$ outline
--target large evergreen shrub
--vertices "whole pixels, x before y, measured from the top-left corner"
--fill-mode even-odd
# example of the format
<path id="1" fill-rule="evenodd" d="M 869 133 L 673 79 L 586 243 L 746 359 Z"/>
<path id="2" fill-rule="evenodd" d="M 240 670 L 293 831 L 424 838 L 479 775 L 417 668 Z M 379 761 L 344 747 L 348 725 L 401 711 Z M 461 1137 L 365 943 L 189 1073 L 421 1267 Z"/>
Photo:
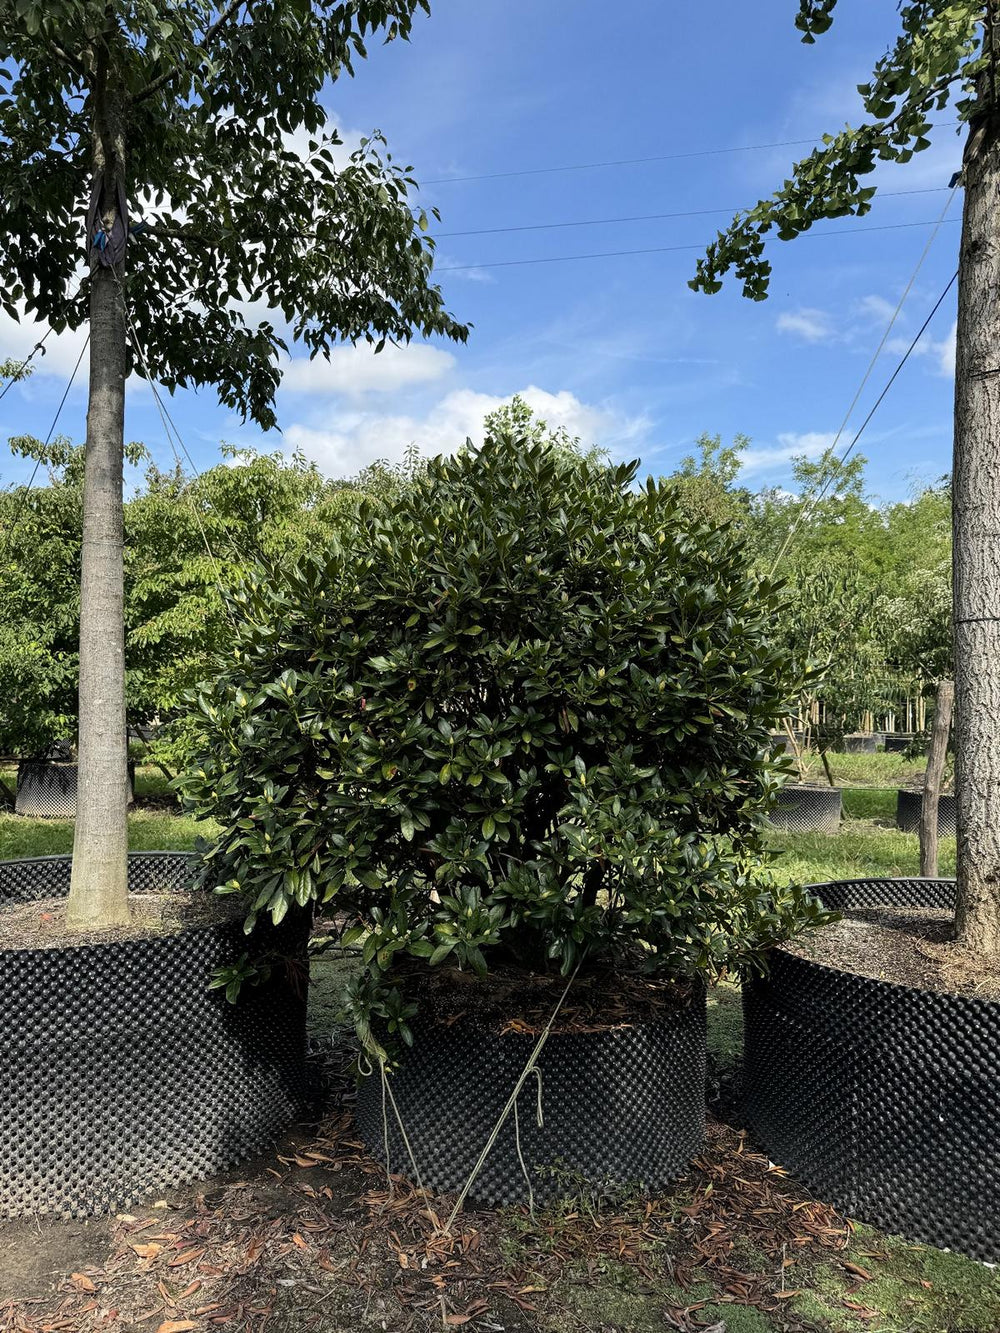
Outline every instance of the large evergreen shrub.
<path id="1" fill-rule="evenodd" d="M 818 917 L 818 908 L 797 889 L 776 887 L 768 875 L 758 817 L 776 783 L 769 736 L 794 688 L 792 659 L 776 633 L 780 591 L 750 574 L 745 554 L 726 532 L 686 519 L 669 484 L 653 482 L 634 490 L 635 465 L 613 466 L 503 435 L 430 465 L 425 477 L 385 508 L 366 510 L 343 546 L 249 582 L 236 601 L 230 661 L 202 693 L 203 754 L 185 789 L 196 811 L 221 821 L 223 832 L 203 871 L 208 882 L 245 893 L 250 911 L 282 916 L 291 902 L 315 901 L 351 915 L 372 971 L 387 972 L 406 956 L 484 971 L 494 959 L 568 973 L 580 959 L 674 978 L 710 971 L 749 956 Z"/>

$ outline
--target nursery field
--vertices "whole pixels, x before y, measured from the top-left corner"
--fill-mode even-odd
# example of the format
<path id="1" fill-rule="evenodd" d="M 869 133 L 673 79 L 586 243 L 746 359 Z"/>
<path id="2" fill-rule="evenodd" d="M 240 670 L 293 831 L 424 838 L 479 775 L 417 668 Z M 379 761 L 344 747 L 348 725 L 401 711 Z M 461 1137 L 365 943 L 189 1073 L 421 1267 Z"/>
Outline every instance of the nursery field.
<path id="1" fill-rule="evenodd" d="M 742 1031 L 738 986 L 723 981 L 709 996 L 710 1099 L 716 1112 L 704 1152 L 669 1194 L 650 1199 L 631 1192 L 604 1196 L 582 1182 L 573 1201 L 548 1211 L 463 1212 L 448 1235 L 436 1230 L 450 1203 L 426 1198 L 371 1159 L 357 1142 L 342 1098 L 333 1097 L 321 1122 L 280 1144 L 273 1158 L 209 1184 L 183 1189 L 111 1219 L 0 1223 L 0 1329 L 23 1333 L 128 1328 L 174 1333 L 225 1327 L 272 1333 L 466 1328 L 472 1333 L 652 1333 L 667 1330 L 758 1333 L 991 1333 L 1000 1326 L 1000 1277 L 981 1264 L 859 1227 L 798 1188 L 778 1167 L 758 1155 L 740 1130 L 738 1094 Z M 870 784 L 844 801 L 846 817 L 838 835 L 774 833 L 782 878 L 804 881 L 916 873 L 917 838 L 894 830 L 892 789 L 908 776 L 898 756 L 835 756 L 837 781 Z M 140 768 L 129 836 L 133 849 L 187 848 L 211 830 L 178 813 L 160 773 Z M 348 1047 L 335 1028 L 336 1000 L 345 965 L 323 960 L 315 967 L 311 1019 L 317 1061 L 348 1099 Z M 70 850 L 72 823 L 30 820 L 0 813 L 0 859 Z M 941 873 L 954 873 L 954 839 L 943 839 Z"/>

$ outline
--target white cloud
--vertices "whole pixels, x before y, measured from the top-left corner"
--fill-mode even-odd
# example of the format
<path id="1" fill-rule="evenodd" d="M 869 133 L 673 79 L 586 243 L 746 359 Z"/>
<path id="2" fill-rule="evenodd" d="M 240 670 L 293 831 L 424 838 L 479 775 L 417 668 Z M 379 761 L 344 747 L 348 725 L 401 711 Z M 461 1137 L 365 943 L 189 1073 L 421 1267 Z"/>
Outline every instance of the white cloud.
<path id="1" fill-rule="evenodd" d="M 398 460 L 410 445 L 416 445 L 425 456 L 452 452 L 469 438 L 480 440 L 484 416 L 510 399 L 463 388 L 448 393 L 422 417 L 404 414 L 380 414 L 356 410 L 340 413 L 332 427 L 317 427 L 303 423 L 291 424 L 284 433 L 286 445 L 314 459 L 331 476 L 349 476 L 379 458 Z M 644 418 L 626 418 L 608 408 L 583 403 L 567 390 L 552 393 L 531 385 L 520 394 L 552 428 L 562 427 L 587 443 L 596 443 L 619 453 L 644 434 L 648 424 Z"/>
<path id="2" fill-rule="evenodd" d="M 860 315 L 876 324 L 885 325 L 892 319 L 896 312 L 896 306 L 890 301 L 883 297 L 876 294 L 869 294 L 860 299 L 857 304 Z"/>
<path id="3" fill-rule="evenodd" d="M 955 369 L 955 356 L 957 329 L 956 320 L 944 337 L 938 340 L 925 336 L 914 346 L 910 356 L 927 359 L 932 363 L 935 374 L 945 378 L 953 378 Z M 893 355 L 904 355 L 909 348 L 912 339 L 907 337 L 896 337 L 888 340 L 886 350 Z"/>
<path id="4" fill-rule="evenodd" d="M 799 433 L 788 432 L 779 434 L 777 446 L 752 446 L 742 455 L 742 476 L 747 477 L 757 473 L 768 472 L 787 465 L 793 458 L 803 455 L 812 458 L 818 457 L 833 444 L 836 437 L 833 432 L 809 432 Z"/>
<path id="5" fill-rule="evenodd" d="M 831 318 L 826 312 L 813 308 L 802 307 L 796 310 L 783 312 L 778 316 L 777 329 L 781 332 L 789 333 L 799 337 L 810 343 L 832 341 L 836 336 L 836 328 Z"/>
<path id="6" fill-rule="evenodd" d="M 282 389 L 301 394 L 338 394 L 358 396 L 371 392 L 388 392 L 436 380 L 447 374 L 456 362 L 451 353 L 425 343 L 415 343 L 400 345 L 387 344 L 381 353 L 376 354 L 372 345 L 361 343 L 333 348 L 329 356 L 293 357 L 284 367 Z"/>
<path id="7" fill-rule="evenodd" d="M 87 328 L 85 326 L 75 331 L 53 332 L 46 339 L 42 350 L 35 354 L 29 365 L 33 376 L 57 376 L 68 380 L 79 358 L 87 336 Z M 16 322 L 5 312 L 0 312 L 0 361 L 10 359 L 20 363 L 28 357 L 33 347 L 45 336 L 48 326 L 25 317 L 21 322 Z M 86 357 L 78 373 L 77 383 L 86 383 L 87 372 Z"/>
<path id="8" fill-rule="evenodd" d="M 362 138 L 372 138 L 372 131 L 364 131 L 344 126 L 331 108 L 324 106 L 323 110 L 327 118 L 324 126 L 318 132 L 310 132 L 301 127 L 282 136 L 283 146 L 303 160 L 309 159 L 309 141 L 318 142 L 325 134 L 336 133 L 342 143 L 330 150 L 337 170 L 341 170 L 349 163 L 351 154 L 359 148 Z"/>

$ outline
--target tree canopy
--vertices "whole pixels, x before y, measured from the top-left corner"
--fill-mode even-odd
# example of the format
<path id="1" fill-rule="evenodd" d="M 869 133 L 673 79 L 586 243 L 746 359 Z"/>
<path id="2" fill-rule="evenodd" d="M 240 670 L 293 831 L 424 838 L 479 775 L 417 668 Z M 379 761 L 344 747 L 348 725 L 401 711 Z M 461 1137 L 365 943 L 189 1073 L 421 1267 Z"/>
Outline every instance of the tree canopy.
<path id="1" fill-rule="evenodd" d="M 983 0 L 904 0 L 899 5 L 899 33 L 893 46 L 875 63 L 870 82 L 858 86 L 865 122 L 822 137 L 822 144 L 793 166 L 790 176 L 774 194 L 735 216 L 698 261 L 691 287 L 711 294 L 720 290 L 726 273 L 733 272 L 747 297 L 760 301 L 768 295 L 771 265 L 765 251 L 768 236 L 790 241 L 820 220 L 867 214 L 878 187 L 864 182 L 880 162 L 904 163 L 930 146 L 934 135 L 955 132 L 934 123 L 935 115 L 949 106 L 961 123 L 974 123 L 986 110 L 977 99 L 978 81 L 995 62 L 991 9 Z M 831 27 L 838 0 L 800 0 L 796 24 L 808 45 Z M 989 32 L 989 42 L 982 40 L 981 29 Z"/>
<path id="2" fill-rule="evenodd" d="M 226 598 L 260 560 L 295 560 L 316 543 L 326 544 L 363 499 L 375 507 L 389 502 L 424 466 L 412 453 L 398 465 L 378 462 L 350 481 L 327 479 L 305 458 L 223 447 L 224 461 L 198 475 L 156 467 L 143 445 L 131 444 L 126 452 L 142 476 L 125 504 L 125 628 L 128 720 L 132 728 L 173 719 L 181 695 L 203 677 L 213 656 L 225 644 L 228 627 Z M 60 437 L 47 446 L 29 436 L 11 440 L 12 449 L 45 465 L 47 485 L 0 490 L 0 754 L 39 755 L 76 733 L 84 449 Z M 171 767 L 184 763 L 186 730 L 179 719 L 153 742 L 151 755 Z"/>
<path id="3" fill-rule="evenodd" d="M 414 181 L 375 135 L 347 154 L 321 100 L 326 81 L 350 73 L 372 39 L 406 39 L 428 0 L 276 0 L 272 3 L 142 0 L 0 0 L 0 217 L 5 240 L 0 255 L 0 306 L 16 319 L 26 312 L 60 329 L 85 323 L 84 221 L 96 171 L 92 133 L 96 129 L 100 158 L 115 157 L 128 204 L 130 317 L 141 349 L 132 369 L 170 388 L 210 385 L 223 403 L 267 428 L 275 423 L 273 400 L 289 339 L 320 355 L 339 339 L 408 340 L 414 332 L 464 339 L 468 331 L 447 312 L 431 277 L 433 250 L 426 213 L 409 202 Z"/>

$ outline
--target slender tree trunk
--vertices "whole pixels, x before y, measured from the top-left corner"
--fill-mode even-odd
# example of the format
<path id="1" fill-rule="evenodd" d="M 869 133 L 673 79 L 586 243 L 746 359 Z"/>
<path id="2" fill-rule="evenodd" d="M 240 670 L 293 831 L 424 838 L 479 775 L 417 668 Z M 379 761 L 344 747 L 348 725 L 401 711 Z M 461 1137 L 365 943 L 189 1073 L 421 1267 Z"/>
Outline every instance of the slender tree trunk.
<path id="1" fill-rule="evenodd" d="M 937 691 L 934 721 L 926 768 L 919 826 L 920 850 L 920 876 L 936 878 L 938 874 L 938 806 L 951 726 L 954 700 L 954 683 L 946 680 L 940 682 Z"/>
<path id="2" fill-rule="evenodd" d="M 80 627 L 78 774 L 77 809 L 67 924 L 76 929 L 106 929 L 129 922 L 127 877 L 127 827 L 128 785 L 123 608 L 123 472 L 125 385 L 128 369 L 127 334 L 120 271 L 97 264 L 93 270 L 90 303 L 90 378 L 86 441 Z M 100 215 L 108 232 L 117 214 L 117 193 L 124 166 L 123 98 L 110 86 L 114 70 L 105 59 L 95 94 L 94 158 L 101 186 Z"/>
<path id="3" fill-rule="evenodd" d="M 997 119 L 987 106 L 983 119 L 971 127 L 964 169 L 965 198 L 960 260 L 955 397 L 955 441 L 953 485 L 956 784 L 958 831 L 957 930 L 962 944 L 984 955 L 1000 958 L 1000 147 Z"/>

